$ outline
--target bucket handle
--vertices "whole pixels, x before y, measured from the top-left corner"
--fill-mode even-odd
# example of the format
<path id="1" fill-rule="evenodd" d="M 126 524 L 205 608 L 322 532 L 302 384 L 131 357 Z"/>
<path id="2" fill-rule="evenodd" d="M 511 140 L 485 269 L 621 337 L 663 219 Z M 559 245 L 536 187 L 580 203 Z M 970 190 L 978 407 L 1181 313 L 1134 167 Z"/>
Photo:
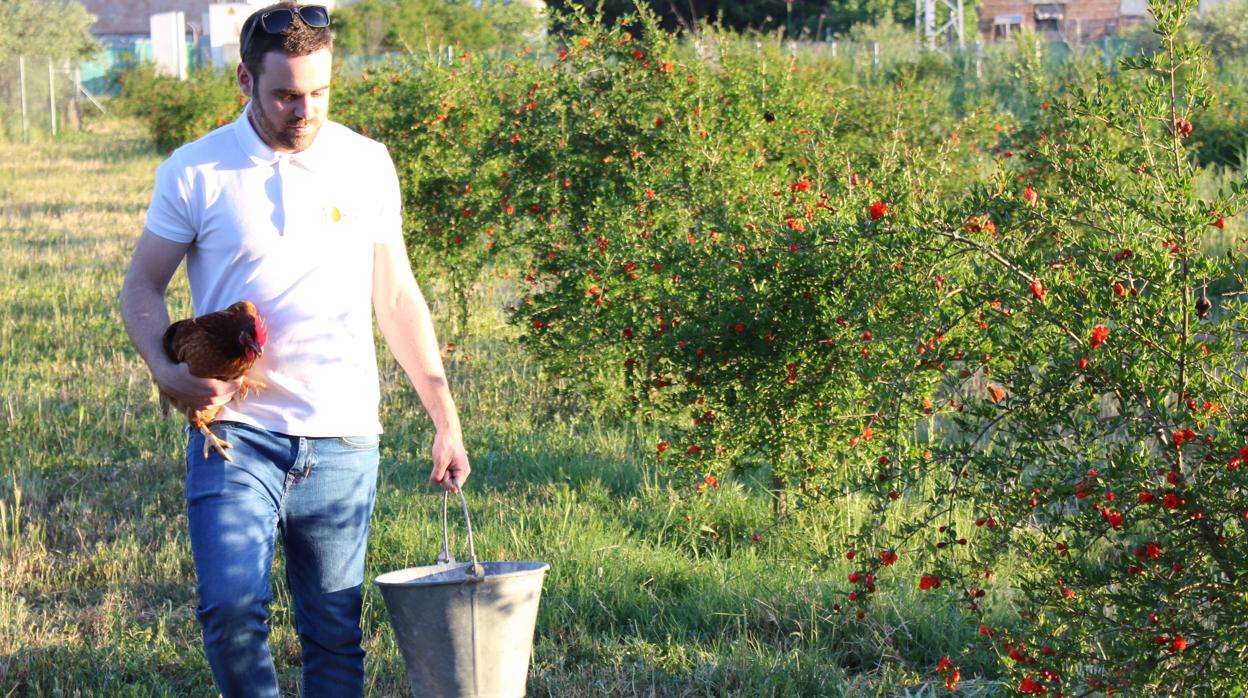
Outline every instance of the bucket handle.
<path id="1" fill-rule="evenodd" d="M 485 577 L 484 567 L 479 564 L 476 553 L 470 517 L 462 488 L 457 488 L 466 523 L 471 564 L 466 571 L 466 581 L 473 583 L 482 582 Z M 437 559 L 438 564 L 455 564 L 456 561 L 449 548 L 448 520 L 448 513 L 449 491 L 444 491 L 442 510 L 443 536 L 442 547 Z"/>

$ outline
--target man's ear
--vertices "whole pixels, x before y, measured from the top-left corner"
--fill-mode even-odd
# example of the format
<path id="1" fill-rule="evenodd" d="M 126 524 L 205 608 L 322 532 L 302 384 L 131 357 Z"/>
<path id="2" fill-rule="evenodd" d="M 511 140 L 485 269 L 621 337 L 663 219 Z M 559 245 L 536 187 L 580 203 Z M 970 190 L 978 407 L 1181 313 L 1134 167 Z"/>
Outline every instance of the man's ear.
<path id="1" fill-rule="evenodd" d="M 254 99 L 253 91 L 255 87 L 253 77 L 244 63 L 240 62 L 237 68 L 237 78 L 238 84 L 243 95 L 250 99 Z"/>

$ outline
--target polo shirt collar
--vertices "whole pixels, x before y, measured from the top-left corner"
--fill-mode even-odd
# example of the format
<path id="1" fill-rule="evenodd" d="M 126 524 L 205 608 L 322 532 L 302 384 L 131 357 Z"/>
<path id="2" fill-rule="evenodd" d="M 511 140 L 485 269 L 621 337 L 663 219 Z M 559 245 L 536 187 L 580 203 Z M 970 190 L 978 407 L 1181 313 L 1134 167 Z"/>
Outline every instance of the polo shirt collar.
<path id="1" fill-rule="evenodd" d="M 279 153 L 264 142 L 256 131 L 250 119 L 251 104 L 249 102 L 236 122 L 235 129 L 240 147 L 258 165 L 273 165 L 283 158 L 288 158 L 291 163 L 313 171 L 321 169 L 324 164 L 328 147 L 325 143 L 327 139 L 324 126 L 309 148 L 294 154 Z"/>

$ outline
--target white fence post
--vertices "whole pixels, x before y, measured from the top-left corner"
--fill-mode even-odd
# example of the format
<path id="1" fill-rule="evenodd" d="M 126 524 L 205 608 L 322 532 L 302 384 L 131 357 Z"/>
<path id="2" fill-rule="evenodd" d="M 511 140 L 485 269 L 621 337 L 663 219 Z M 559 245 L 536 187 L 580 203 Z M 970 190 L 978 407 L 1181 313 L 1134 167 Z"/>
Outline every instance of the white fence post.
<path id="1" fill-rule="evenodd" d="M 23 143 L 29 143 L 27 98 L 26 94 L 25 69 L 24 55 L 19 55 L 19 72 L 20 98 L 21 108 Z"/>
<path id="2" fill-rule="evenodd" d="M 49 106 L 49 113 L 51 125 L 51 133 L 54 138 L 57 133 L 55 98 L 55 92 L 53 66 L 52 60 L 49 56 L 48 63 Z"/>

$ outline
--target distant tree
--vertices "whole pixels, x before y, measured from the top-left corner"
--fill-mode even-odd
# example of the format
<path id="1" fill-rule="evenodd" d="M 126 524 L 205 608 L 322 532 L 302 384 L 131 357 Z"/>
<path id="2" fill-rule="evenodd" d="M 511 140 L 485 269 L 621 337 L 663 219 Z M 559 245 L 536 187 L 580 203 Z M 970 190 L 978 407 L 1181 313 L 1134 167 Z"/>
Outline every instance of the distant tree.
<path id="1" fill-rule="evenodd" d="M 396 51 L 418 53 L 432 52 L 448 45 L 474 50 L 520 45 L 533 36 L 541 27 L 541 20 L 533 10 L 517 3 L 494 0 L 357 0 L 338 11 L 335 16 L 336 41 L 339 47 L 352 53 L 373 54 Z"/>
<path id="2" fill-rule="evenodd" d="M 1218 5 L 1215 5 L 1193 16 L 1189 26 L 1202 43 L 1207 46 L 1215 59 L 1237 59 L 1248 57 L 1248 0 L 1235 0 Z"/>
<path id="3" fill-rule="evenodd" d="M 43 56 L 54 58 L 83 58 L 92 56 L 100 47 L 88 31 L 95 19 L 78 0 L 3 0 L 0 4 L 0 59 L 18 55 Z"/>

